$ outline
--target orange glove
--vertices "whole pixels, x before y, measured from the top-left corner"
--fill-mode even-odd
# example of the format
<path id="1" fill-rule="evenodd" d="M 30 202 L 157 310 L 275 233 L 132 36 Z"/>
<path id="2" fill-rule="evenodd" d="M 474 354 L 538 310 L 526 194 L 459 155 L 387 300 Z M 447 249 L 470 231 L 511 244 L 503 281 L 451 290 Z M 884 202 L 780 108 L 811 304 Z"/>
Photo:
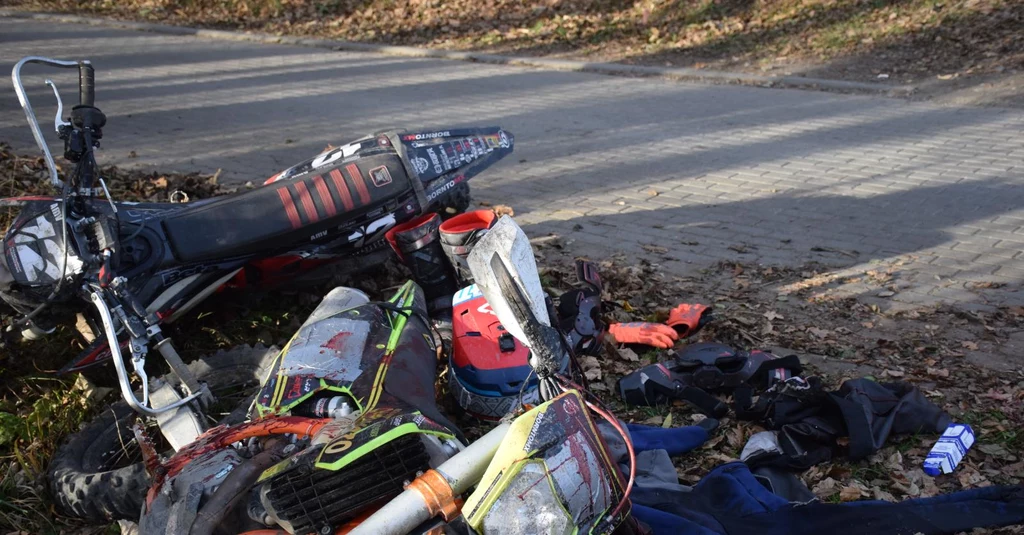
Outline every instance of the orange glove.
<path id="1" fill-rule="evenodd" d="M 621 323 L 608 325 L 608 333 L 619 343 L 634 343 L 648 345 L 664 349 L 671 349 L 678 338 L 676 331 L 665 325 L 657 323 L 639 322 Z"/>
<path id="2" fill-rule="evenodd" d="M 679 336 L 684 338 L 693 335 L 702 327 L 712 319 L 712 308 L 702 304 L 688 304 L 684 303 L 679 305 L 671 311 L 666 324 L 676 330 Z"/>

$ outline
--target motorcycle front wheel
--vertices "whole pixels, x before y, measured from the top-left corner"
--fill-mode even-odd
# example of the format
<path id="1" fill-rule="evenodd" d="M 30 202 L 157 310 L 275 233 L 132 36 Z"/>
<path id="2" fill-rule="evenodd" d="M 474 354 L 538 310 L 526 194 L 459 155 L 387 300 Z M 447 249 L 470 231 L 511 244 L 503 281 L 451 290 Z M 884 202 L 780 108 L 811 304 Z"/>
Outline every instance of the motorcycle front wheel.
<path id="1" fill-rule="evenodd" d="M 141 452 L 132 431 L 137 415 L 125 402 L 118 402 L 107 408 L 80 431 L 70 436 L 55 454 L 48 471 L 48 482 L 57 511 L 64 515 L 99 523 L 122 519 L 136 520 L 139 516 L 150 481 L 143 464 Z M 197 379 L 206 383 L 217 398 L 217 402 L 208 413 L 211 425 L 240 423 L 245 419 L 248 407 L 279 351 L 275 348 L 239 346 L 196 361 L 188 365 Z M 160 432 L 154 428 L 150 436 L 157 438 Z"/>

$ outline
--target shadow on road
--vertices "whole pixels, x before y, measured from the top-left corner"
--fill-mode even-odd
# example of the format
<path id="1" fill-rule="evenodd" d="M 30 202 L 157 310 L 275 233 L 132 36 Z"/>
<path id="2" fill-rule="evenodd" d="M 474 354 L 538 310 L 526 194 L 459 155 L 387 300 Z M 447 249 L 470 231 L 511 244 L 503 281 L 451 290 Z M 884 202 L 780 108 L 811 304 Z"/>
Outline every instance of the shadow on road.
<path id="1" fill-rule="evenodd" d="M 1021 278 L 999 268 L 1013 263 L 1012 240 L 1018 223 L 1003 218 L 1024 208 L 1020 171 L 1006 159 L 1022 150 L 1014 134 L 1024 122 L 1011 111 L 945 108 L 877 98 L 836 96 L 823 93 L 696 85 L 430 60 L 413 60 L 282 46 L 256 45 L 73 26 L 67 35 L 39 23 L 0 21 L 0 68 L 27 54 L 92 57 L 97 65 L 97 102 L 109 116 L 101 158 L 106 162 L 183 170 L 221 170 L 224 182 L 257 182 L 325 147 L 365 133 L 399 126 L 411 129 L 497 123 L 517 134 L 516 155 L 474 181 L 476 199 L 513 205 L 530 233 L 557 232 L 588 247 L 619 250 L 676 263 L 679 270 L 724 259 L 787 263 L 821 260 L 840 267 L 876 262 L 904 255 L 917 255 L 915 262 L 974 277 Z M 33 143 L 12 91 L 0 91 L 0 138 L 26 149 Z M 33 75 L 32 96 L 51 103 L 39 75 Z M 666 247 L 664 254 L 650 253 L 643 245 Z M 37 106 L 44 124 L 50 107 Z"/>

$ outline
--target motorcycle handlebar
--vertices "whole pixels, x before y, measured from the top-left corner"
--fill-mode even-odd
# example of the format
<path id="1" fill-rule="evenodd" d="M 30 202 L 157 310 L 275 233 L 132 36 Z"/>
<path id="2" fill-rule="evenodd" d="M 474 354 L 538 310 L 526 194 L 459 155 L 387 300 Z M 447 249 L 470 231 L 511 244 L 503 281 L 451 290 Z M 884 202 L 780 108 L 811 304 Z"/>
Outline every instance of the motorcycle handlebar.
<path id="1" fill-rule="evenodd" d="M 31 63 L 39 64 L 62 68 L 80 68 L 80 78 L 81 76 L 81 63 L 74 61 L 57 60 L 49 58 L 34 56 L 28 56 L 17 62 L 12 70 L 12 78 L 19 101 L 25 113 L 36 142 L 44 154 L 45 160 L 49 170 L 52 184 L 59 189 L 65 184 L 58 176 L 54 160 L 40 128 L 36 117 L 28 98 L 21 80 L 21 70 L 24 65 Z M 88 69 L 91 74 L 92 69 L 90 64 Z M 89 85 L 90 89 L 93 85 L 90 81 Z M 90 75 L 89 80 L 93 79 Z"/>
<path id="2" fill-rule="evenodd" d="M 93 107 L 95 100 L 95 93 L 94 70 L 91 64 L 88 60 L 84 60 L 78 63 L 79 73 L 79 101 L 81 106 L 86 106 Z"/>
<path id="3" fill-rule="evenodd" d="M 106 336 L 114 365 L 117 374 L 122 397 L 131 408 L 141 415 L 154 417 L 162 413 L 176 409 L 189 403 L 200 396 L 203 392 L 197 390 L 188 396 L 160 408 L 153 408 L 148 405 L 148 378 L 145 374 L 144 365 L 144 359 L 140 359 L 141 363 L 136 361 L 136 372 L 143 384 L 143 401 L 137 398 L 124 362 L 110 309 L 105 300 L 103 295 L 95 291 L 89 295 L 99 314 L 104 332 Z"/>

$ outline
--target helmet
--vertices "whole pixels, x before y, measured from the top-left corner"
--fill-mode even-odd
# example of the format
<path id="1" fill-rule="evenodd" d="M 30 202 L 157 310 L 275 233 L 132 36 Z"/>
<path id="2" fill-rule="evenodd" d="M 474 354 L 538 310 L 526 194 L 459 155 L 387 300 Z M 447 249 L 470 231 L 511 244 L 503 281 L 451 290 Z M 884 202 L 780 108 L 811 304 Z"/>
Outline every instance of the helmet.
<path id="1" fill-rule="evenodd" d="M 703 390 L 710 391 L 733 390 L 744 385 L 768 387 L 776 382 L 785 380 L 801 372 L 798 359 L 789 357 L 781 358 L 762 350 L 738 351 L 726 345 L 712 343 L 702 343 L 688 346 L 677 353 L 671 365 L 672 371 L 678 374 L 691 377 L 689 383 Z"/>
<path id="2" fill-rule="evenodd" d="M 521 395 L 523 404 L 536 404 L 539 400 L 537 379 L 529 362 L 530 350 L 504 329 L 475 284 L 462 289 L 453 296 L 452 327 L 452 347 L 449 378 L 450 388 L 458 403 L 467 412 L 482 419 L 498 420 L 519 407 Z M 600 279 L 595 268 L 589 262 L 577 261 L 577 275 L 583 287 L 569 291 L 561 296 L 557 315 L 547 301 L 551 318 L 561 318 L 558 325 L 565 340 L 577 355 L 599 353 L 607 326 L 601 321 Z M 569 354 L 565 353 L 560 366 L 562 371 L 567 371 L 570 363 Z"/>
<path id="3" fill-rule="evenodd" d="M 532 369 L 529 363 L 529 349 L 504 329 L 484 297 L 475 284 L 462 289 L 453 296 L 452 339 L 452 350 L 449 363 L 449 379 L 451 390 L 459 406 L 471 415 L 488 420 L 498 420 L 518 407 L 521 391 L 524 403 L 536 403 L 538 398 L 536 376 L 531 377 Z"/>

